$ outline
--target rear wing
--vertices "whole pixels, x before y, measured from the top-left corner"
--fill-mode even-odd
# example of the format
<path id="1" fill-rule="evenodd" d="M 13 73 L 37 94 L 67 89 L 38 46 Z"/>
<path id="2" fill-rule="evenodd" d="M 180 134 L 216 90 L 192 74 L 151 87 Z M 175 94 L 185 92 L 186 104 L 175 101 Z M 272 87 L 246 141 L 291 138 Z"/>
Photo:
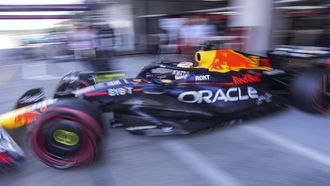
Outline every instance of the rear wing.
<path id="1" fill-rule="evenodd" d="M 299 72 L 305 69 L 317 66 L 322 67 L 330 67 L 330 48 L 322 47 L 299 46 L 281 45 L 273 50 L 268 52 L 268 56 L 273 67 L 276 68 L 295 73 Z"/>
<path id="2" fill-rule="evenodd" d="M 268 52 L 269 55 L 280 56 L 294 58 L 302 58 L 306 59 L 317 58 L 329 58 L 330 56 L 330 48 L 323 47 L 305 46 L 285 45 L 280 45 L 272 51 Z"/>

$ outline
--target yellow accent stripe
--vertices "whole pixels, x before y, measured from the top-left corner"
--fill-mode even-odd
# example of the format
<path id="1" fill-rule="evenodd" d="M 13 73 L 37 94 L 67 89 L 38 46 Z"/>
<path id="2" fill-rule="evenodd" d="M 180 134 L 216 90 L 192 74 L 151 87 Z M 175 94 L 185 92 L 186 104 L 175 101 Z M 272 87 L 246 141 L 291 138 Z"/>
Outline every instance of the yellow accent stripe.
<path id="1" fill-rule="evenodd" d="M 0 116 L 0 127 L 5 127 L 3 128 L 11 129 L 20 127 L 26 123 L 16 123 L 15 119 L 20 115 L 26 113 L 33 111 L 34 111 L 33 107 L 32 106 L 28 106 L 19 109 L 8 112 L 1 115 Z"/>

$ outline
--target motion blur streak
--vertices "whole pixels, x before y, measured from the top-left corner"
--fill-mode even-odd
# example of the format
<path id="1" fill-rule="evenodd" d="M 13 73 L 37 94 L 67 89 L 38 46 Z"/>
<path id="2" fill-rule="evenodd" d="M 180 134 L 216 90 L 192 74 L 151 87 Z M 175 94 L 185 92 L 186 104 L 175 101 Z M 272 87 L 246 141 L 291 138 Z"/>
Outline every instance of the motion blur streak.
<path id="1" fill-rule="evenodd" d="M 128 100 L 120 104 L 107 107 L 101 110 L 119 109 L 117 113 L 106 114 L 105 133 L 110 132 L 100 147 L 101 155 L 94 164 L 62 172 L 48 167 L 33 157 L 27 142 L 34 125 L 13 130 L 5 129 L 25 152 L 25 160 L 18 163 L 17 172 L 0 175 L 0 186 L 186 186 L 330 186 L 330 0 L 49 0 L 0 0 L 0 115 L 12 110 L 24 92 L 32 88 L 43 88 L 46 98 L 73 96 L 86 94 L 86 98 L 94 103 L 112 103 L 102 98 Z M 177 124 L 187 130 L 207 124 L 205 117 L 212 111 L 225 113 L 210 122 L 229 127 L 178 137 L 173 136 L 156 138 L 131 135 L 124 130 L 139 132 L 154 128 L 155 123 L 167 124 L 160 131 L 167 134 L 176 130 L 171 127 Z M 213 72 L 200 70 L 193 72 L 164 69 L 152 69 L 142 79 L 130 82 L 129 78 L 136 78 L 143 66 L 151 65 L 154 61 L 175 67 L 190 68 L 198 67 L 213 68 Z M 103 84 L 81 88 L 114 78 L 104 71 L 124 72 L 126 78 L 113 88 L 104 88 Z M 177 103 L 179 96 L 166 96 L 168 92 L 178 93 L 185 89 L 186 101 L 192 96 L 196 96 L 196 103 Z M 37 113 L 27 113 L 16 118 L 16 123 L 24 123 Z M 124 110 L 120 107 L 130 105 L 147 105 L 147 108 Z M 161 121 L 148 122 L 154 117 L 135 119 L 146 114 L 159 117 Z M 231 127 L 242 118 L 248 117 L 248 121 L 242 120 L 243 126 Z M 71 71 L 82 71 L 83 73 L 74 72 L 63 81 L 59 79 Z M 253 105 L 257 110 L 250 115 L 250 109 L 244 103 Z M 84 73 L 95 71 L 100 74 L 96 76 L 88 76 Z M 257 71 L 244 71 L 255 66 L 262 67 Z M 325 116 L 304 113 L 328 112 Z M 234 112 L 228 105 L 239 108 L 242 112 Z M 215 109 L 215 104 L 224 105 L 224 109 Z M 137 86 L 138 82 L 146 84 L 146 88 Z M 248 56 L 249 60 L 238 63 L 244 57 Z M 1 172 L 1 143 L 0 139 L 0 168 Z M 197 50 L 200 58 L 193 58 Z M 25 100 L 33 100 L 34 96 L 28 96 Z M 259 98 L 254 100 L 257 90 Z M 126 113 L 136 112 L 127 117 Z M 174 98 L 174 103 L 166 98 Z M 101 86 L 104 90 L 96 91 Z M 267 103 L 267 108 L 260 107 Z M 226 52 L 215 52 L 219 49 Z M 57 87 L 60 81 L 63 86 Z M 48 136 L 53 137 L 51 130 Z"/>
<path id="2" fill-rule="evenodd" d="M 206 182 L 213 186 L 243 186 L 239 181 L 225 171 L 221 169 L 218 167 L 214 166 L 214 164 L 205 158 L 199 153 L 187 145 L 181 142 L 177 141 L 168 141 L 162 143 L 162 146 L 173 154 L 188 167 L 190 167 L 192 171 L 194 171 L 198 175 L 204 178 Z"/>
<path id="3" fill-rule="evenodd" d="M 243 126 L 242 128 L 249 132 L 253 134 L 269 141 L 294 152 L 300 155 L 318 162 L 326 166 L 330 167 L 330 156 L 329 156 L 318 151 L 304 146 L 291 140 L 282 137 L 259 127 L 253 126 Z"/>

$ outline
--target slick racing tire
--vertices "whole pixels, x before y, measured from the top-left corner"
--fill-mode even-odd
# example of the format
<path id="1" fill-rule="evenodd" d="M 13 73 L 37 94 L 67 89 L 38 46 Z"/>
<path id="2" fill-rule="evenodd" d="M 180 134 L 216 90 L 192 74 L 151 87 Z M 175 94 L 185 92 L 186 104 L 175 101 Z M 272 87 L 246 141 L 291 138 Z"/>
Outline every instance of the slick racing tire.
<path id="1" fill-rule="evenodd" d="M 311 69 L 300 74 L 293 80 L 291 92 L 292 93 L 293 103 L 297 108 L 303 111 L 311 113 L 328 113 L 330 109 L 329 90 L 329 76 L 327 71 L 323 69 Z"/>
<path id="2" fill-rule="evenodd" d="M 92 162 L 97 157 L 100 143 L 103 137 L 103 130 L 101 114 L 102 114 L 97 107 L 84 100 L 76 99 L 64 99 L 59 101 L 47 109 L 37 120 L 31 132 L 29 141 L 32 152 L 38 159 L 47 165 L 54 168 L 63 169 L 80 166 Z"/>

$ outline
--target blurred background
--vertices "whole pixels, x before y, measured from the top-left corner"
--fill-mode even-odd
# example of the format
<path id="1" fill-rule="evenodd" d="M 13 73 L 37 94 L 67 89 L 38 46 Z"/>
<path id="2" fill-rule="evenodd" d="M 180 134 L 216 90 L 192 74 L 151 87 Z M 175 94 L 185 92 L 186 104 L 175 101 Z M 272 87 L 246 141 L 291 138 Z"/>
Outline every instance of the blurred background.
<path id="1" fill-rule="evenodd" d="M 141 67 L 159 59 L 182 60 L 191 60 L 193 54 L 201 43 L 212 42 L 219 48 L 228 48 L 261 55 L 281 45 L 330 47 L 330 0 L 60 0 L 52 1 L 30 0 L 0 0 L 0 106 L 0 113 L 10 110 L 19 96 L 28 89 L 36 87 L 44 87 L 50 96 L 59 79 L 70 70 L 122 70 L 130 77 L 134 77 Z M 172 137 L 150 138 L 131 135 L 122 130 L 113 129 L 105 142 L 103 156 L 93 165 L 76 170 L 61 171 L 48 168 L 32 156 L 26 146 L 26 135 L 12 133 L 26 151 L 28 157 L 18 171 L 8 174 L 0 175 L 0 186 L 48 186 L 91 185 L 138 186 L 234 185 L 330 185 L 330 147 L 328 142 L 330 135 L 330 121 L 328 117 L 309 115 L 290 108 L 286 111 L 278 113 L 268 118 L 261 118 L 248 122 L 244 125 L 185 137 Z"/>

